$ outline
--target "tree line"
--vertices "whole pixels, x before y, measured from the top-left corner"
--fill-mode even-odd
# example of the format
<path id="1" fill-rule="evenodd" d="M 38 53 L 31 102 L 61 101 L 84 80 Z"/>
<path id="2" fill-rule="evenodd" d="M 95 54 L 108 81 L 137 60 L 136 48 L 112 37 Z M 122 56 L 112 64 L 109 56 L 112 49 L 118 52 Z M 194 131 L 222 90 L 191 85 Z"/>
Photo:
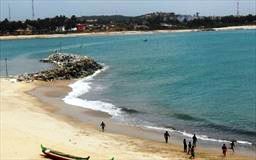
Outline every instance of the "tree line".
<path id="1" fill-rule="evenodd" d="M 93 28 L 89 31 L 103 31 L 108 30 L 100 26 L 114 26 L 111 30 L 145 30 L 168 29 L 184 29 L 207 28 L 213 28 L 231 26 L 245 25 L 249 25 L 256 24 L 256 15 L 236 16 L 210 17 L 198 17 L 191 20 L 184 19 L 183 21 L 179 21 L 174 13 L 163 13 L 159 14 L 150 14 L 139 16 L 133 17 L 117 15 L 109 16 L 90 16 L 76 17 L 75 15 L 68 17 L 62 15 L 51 18 L 47 18 L 34 20 L 16 21 L 10 21 L 7 19 L 0 21 L 0 34 L 3 35 L 11 34 L 16 34 L 17 30 L 24 30 L 29 29 L 32 31 L 31 34 L 47 34 L 56 33 L 56 27 L 64 27 L 66 32 L 70 32 L 72 28 L 76 27 L 76 24 L 82 23 L 93 26 L 98 26 L 97 29 Z M 136 25 L 143 25 L 147 28 L 135 28 Z M 169 24 L 169 27 L 163 26 L 163 22 L 165 24 Z M 89 21 L 94 20 L 96 21 Z"/>

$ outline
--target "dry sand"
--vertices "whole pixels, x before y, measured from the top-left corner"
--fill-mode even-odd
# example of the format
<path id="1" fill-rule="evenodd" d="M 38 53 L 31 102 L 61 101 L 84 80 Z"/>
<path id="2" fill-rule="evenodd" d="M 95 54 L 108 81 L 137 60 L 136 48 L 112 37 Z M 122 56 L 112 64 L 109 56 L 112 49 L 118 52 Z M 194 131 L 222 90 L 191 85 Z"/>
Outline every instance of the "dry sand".
<path id="1" fill-rule="evenodd" d="M 133 35 L 144 34 L 163 33 L 168 33 L 187 32 L 194 32 L 203 31 L 200 29 L 184 29 L 182 30 L 163 30 L 145 31 L 119 31 L 113 32 L 99 32 L 81 33 L 77 33 L 59 34 L 54 34 L 36 35 L 22 35 L 12 36 L 14 35 L 6 36 L 0 36 L 0 40 L 4 40 L 23 39 L 44 38 L 53 38 L 70 37 L 83 36 L 87 36 L 114 35 Z M 234 26 L 218 28 L 212 28 L 216 31 L 229 30 L 250 29 L 256 29 L 256 25 L 246 25 L 244 26 Z"/>
<path id="2" fill-rule="evenodd" d="M 38 82 L 28 83 L 22 82 L 16 83 L 9 81 L 11 80 L 0 79 L 1 88 L 0 92 L 1 108 L 1 145 L 0 160 L 7 160 L 11 159 L 15 160 L 44 159 L 41 155 L 40 144 L 68 153 L 85 157 L 90 155 L 92 160 L 107 160 L 113 157 L 118 160 L 165 160 L 170 159 L 177 160 L 188 159 L 188 155 L 184 154 L 181 150 L 182 147 L 153 141 L 136 138 L 118 134 L 106 133 L 99 132 L 96 127 L 88 124 L 84 124 L 77 123 L 71 119 L 56 115 L 49 104 L 40 102 L 34 97 L 26 93 L 27 92 L 47 82 Z M 223 158 L 220 152 L 218 153 L 207 150 L 200 150 L 196 155 L 198 159 L 218 160 Z M 229 153 L 226 159 L 237 160 L 251 159 L 252 158 L 244 157 L 238 155 Z M 53 97 L 57 95 L 49 95 Z"/>

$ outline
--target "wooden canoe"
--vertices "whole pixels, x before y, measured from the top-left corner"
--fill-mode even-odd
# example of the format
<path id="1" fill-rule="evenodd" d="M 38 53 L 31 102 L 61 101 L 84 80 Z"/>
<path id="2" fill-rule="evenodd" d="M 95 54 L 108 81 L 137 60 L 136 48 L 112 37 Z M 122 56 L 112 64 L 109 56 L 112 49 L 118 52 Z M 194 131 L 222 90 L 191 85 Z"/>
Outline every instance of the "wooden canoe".
<path id="1" fill-rule="evenodd" d="M 44 154 L 45 157 L 48 158 L 52 159 L 53 160 L 89 160 L 90 156 L 86 157 L 87 158 L 79 157 L 67 154 L 57 151 L 53 150 L 49 148 L 47 148 L 42 145 L 41 144 L 41 149 Z"/>

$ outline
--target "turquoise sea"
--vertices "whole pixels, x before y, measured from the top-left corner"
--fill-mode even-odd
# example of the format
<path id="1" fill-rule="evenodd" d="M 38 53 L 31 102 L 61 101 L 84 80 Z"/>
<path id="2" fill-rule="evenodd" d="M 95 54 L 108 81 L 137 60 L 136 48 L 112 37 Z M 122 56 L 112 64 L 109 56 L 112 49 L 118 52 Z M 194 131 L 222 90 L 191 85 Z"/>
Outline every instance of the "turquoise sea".
<path id="1" fill-rule="evenodd" d="M 149 128 L 167 128 L 175 130 L 181 134 L 190 136 L 194 132 L 202 139 L 212 141 L 235 140 L 246 145 L 256 144 L 256 44 L 256 30 L 238 30 L 236 31 L 206 32 L 174 33 L 161 33 L 137 35 L 93 36 L 44 39 L 11 40 L 1 41 L 1 75 L 5 75 L 4 58 L 8 57 L 8 74 L 16 74 L 44 69 L 51 66 L 38 63 L 38 60 L 47 56 L 53 51 L 61 48 L 61 52 L 79 54 L 89 56 L 104 64 L 107 69 L 96 76 L 82 80 L 73 85 L 74 93 L 68 98 L 68 103 L 74 103 L 83 107 L 88 106 L 93 109 L 105 111 L 113 115 L 113 119 L 129 124 L 145 126 Z"/>

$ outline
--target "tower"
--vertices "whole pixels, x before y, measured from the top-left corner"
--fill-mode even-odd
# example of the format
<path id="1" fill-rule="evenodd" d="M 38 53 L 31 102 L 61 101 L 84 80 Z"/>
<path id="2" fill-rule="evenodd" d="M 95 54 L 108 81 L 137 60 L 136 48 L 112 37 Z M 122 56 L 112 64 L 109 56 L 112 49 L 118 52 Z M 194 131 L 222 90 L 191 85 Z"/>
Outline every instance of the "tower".
<path id="1" fill-rule="evenodd" d="M 199 14 L 201 13 L 197 12 L 196 13 L 196 17 L 199 18 Z"/>
<path id="2" fill-rule="evenodd" d="M 32 0 L 32 18 L 33 20 L 35 16 L 34 7 L 34 0 Z"/>
<path id="3" fill-rule="evenodd" d="M 236 14 L 238 17 L 240 13 L 239 12 L 239 1 L 237 1 L 237 3 Z"/>
<path id="4" fill-rule="evenodd" d="M 8 19 L 10 22 L 11 18 L 11 11 L 9 3 L 8 5 Z"/>

